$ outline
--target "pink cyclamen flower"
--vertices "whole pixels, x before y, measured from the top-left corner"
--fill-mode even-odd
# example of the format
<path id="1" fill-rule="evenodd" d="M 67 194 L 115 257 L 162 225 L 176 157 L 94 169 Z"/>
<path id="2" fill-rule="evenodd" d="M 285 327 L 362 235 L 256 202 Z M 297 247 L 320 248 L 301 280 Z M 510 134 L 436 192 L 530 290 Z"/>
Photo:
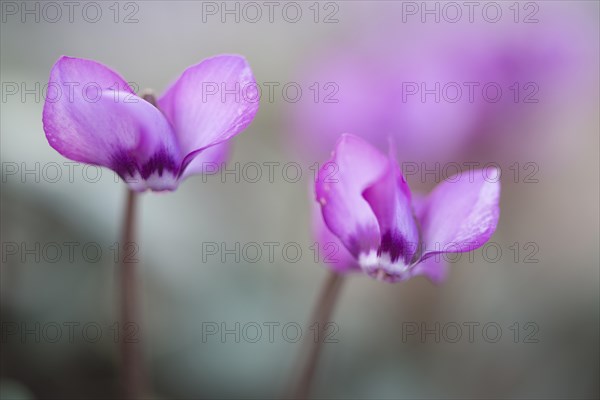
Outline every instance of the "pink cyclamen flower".
<path id="1" fill-rule="evenodd" d="M 316 197 L 321 209 L 322 219 L 317 216 L 314 222 L 317 237 L 321 245 L 335 243 L 338 250 L 329 266 L 337 272 L 363 271 L 372 277 L 390 282 L 402 281 L 417 275 L 424 275 L 436 283 L 443 281 L 446 275 L 447 266 L 439 255 L 445 253 L 457 253 L 471 251 L 484 245 L 495 231 L 499 216 L 499 204 L 500 185 L 497 172 L 492 169 L 475 171 L 450 178 L 436 187 L 429 196 L 418 198 L 413 196 L 394 156 L 387 157 L 361 138 L 345 133 L 339 138 L 331 158 L 319 171 L 315 185 Z"/>
<path id="2" fill-rule="evenodd" d="M 156 102 L 152 96 L 138 97 L 132 88 L 118 73 L 95 61 L 62 56 L 52 68 L 43 113 L 43 126 L 50 145 L 62 155 L 72 160 L 111 168 L 135 191 L 153 190 L 158 191 L 176 189 L 180 181 L 191 175 L 202 173 L 206 164 L 223 160 L 227 153 L 227 141 L 245 129 L 252 121 L 258 109 L 255 80 L 248 64 L 242 56 L 224 55 L 209 58 L 185 70 Z"/>

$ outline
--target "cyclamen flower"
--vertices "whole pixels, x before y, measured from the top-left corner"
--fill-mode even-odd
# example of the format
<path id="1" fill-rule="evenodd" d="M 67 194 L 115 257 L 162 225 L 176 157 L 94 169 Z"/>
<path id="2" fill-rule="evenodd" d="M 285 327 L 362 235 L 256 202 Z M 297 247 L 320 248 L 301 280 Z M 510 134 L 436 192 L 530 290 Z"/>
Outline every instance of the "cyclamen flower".
<path id="1" fill-rule="evenodd" d="M 356 136 L 345 134 L 339 138 L 331 158 L 319 171 L 315 186 L 317 199 L 323 216 L 315 221 L 316 234 L 321 244 L 330 243 L 338 244 L 337 253 L 331 258 L 330 267 L 336 271 L 342 273 L 361 270 L 372 277 L 389 282 L 402 281 L 417 275 L 424 275 L 436 283 L 445 280 L 447 264 L 440 260 L 440 254 L 467 252 L 480 247 L 486 243 L 495 231 L 499 216 L 499 204 L 500 184 L 495 170 L 480 170 L 450 178 L 436 187 L 427 197 L 414 198 L 394 156 L 387 157 L 362 139 Z"/>
<path id="2" fill-rule="evenodd" d="M 207 59 L 185 70 L 156 102 L 151 94 L 139 98 L 128 83 L 117 73 L 95 61 L 62 56 L 52 68 L 43 113 L 43 123 L 46 136 L 51 146 L 64 156 L 72 160 L 106 167 L 115 171 L 135 191 L 153 190 L 158 191 L 176 189 L 180 181 L 191 175 L 202 173 L 204 164 L 223 161 L 227 154 L 227 141 L 245 129 L 252 121 L 258 109 L 257 87 L 251 70 L 243 56 L 223 55 Z"/>

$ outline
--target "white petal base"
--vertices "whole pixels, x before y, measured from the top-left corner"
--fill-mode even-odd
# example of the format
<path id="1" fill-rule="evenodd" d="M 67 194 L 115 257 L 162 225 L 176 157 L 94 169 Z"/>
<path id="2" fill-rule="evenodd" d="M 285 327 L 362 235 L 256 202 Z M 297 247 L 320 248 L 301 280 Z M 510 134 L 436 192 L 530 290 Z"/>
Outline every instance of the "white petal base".
<path id="1" fill-rule="evenodd" d="M 173 191 L 178 187 L 179 181 L 176 176 L 175 176 L 168 171 L 164 171 L 161 177 L 157 172 L 152 173 L 147 179 L 143 179 L 138 171 L 134 176 L 126 179 L 125 181 L 131 189 L 137 192 L 142 192 L 146 190 L 159 191 Z"/>
<path id="2" fill-rule="evenodd" d="M 372 250 L 368 253 L 361 253 L 359 256 L 359 264 L 362 270 L 370 276 L 380 281 L 395 282 L 405 280 L 411 277 L 410 265 L 404 263 L 400 257 L 396 262 L 392 262 L 389 253 L 381 253 L 379 256 L 377 250 Z"/>

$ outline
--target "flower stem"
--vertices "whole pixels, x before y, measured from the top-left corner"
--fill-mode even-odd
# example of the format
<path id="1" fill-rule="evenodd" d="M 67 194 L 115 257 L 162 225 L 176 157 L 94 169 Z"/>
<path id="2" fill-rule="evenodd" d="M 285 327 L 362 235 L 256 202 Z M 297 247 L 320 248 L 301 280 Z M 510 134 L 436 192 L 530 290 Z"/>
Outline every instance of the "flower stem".
<path id="1" fill-rule="evenodd" d="M 301 354 L 307 354 L 297 379 L 291 392 L 291 397 L 297 399 L 305 399 L 309 395 L 315 374 L 323 342 L 325 329 L 333 313 L 343 281 L 343 275 L 330 271 L 326 279 L 310 320 L 311 325 L 317 323 L 318 334 L 314 340 L 309 340 L 305 339 L 304 346 L 304 350 Z"/>
<path id="2" fill-rule="evenodd" d="M 128 189 L 126 206 L 123 225 L 120 257 L 120 272 L 121 280 L 120 284 L 121 296 L 121 326 L 120 344 L 121 356 L 121 382 L 124 399 L 137 399 L 141 398 L 142 380 L 141 343 L 139 343 L 139 336 L 132 337 L 129 332 L 139 332 L 139 327 L 136 320 L 137 312 L 137 286 L 136 261 L 129 257 L 131 246 L 135 246 L 135 232 L 134 232 L 137 196 L 135 192 Z"/>

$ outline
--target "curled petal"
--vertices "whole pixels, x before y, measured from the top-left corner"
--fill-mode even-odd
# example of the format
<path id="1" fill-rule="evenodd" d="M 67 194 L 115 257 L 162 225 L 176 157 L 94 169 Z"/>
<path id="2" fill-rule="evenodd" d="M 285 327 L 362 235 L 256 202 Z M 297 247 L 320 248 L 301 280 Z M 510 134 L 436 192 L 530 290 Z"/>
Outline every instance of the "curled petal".
<path id="1" fill-rule="evenodd" d="M 330 230 L 324 222 L 323 217 L 319 203 L 313 200 L 312 202 L 312 224 L 313 236 L 317 241 L 319 260 L 325 262 L 334 272 L 343 273 L 355 271 L 360 271 L 357 261 L 337 237 Z"/>
<path id="2" fill-rule="evenodd" d="M 183 171 L 182 178 L 183 179 L 196 174 L 206 174 L 208 175 L 217 173 L 228 159 L 230 152 L 230 142 L 224 142 L 207 148 L 195 156 Z"/>
<path id="3" fill-rule="evenodd" d="M 492 168 L 484 170 L 477 170 L 472 173 L 457 175 L 438 185 L 434 190 L 425 200 L 423 205 L 420 209 L 420 219 L 424 244 L 424 249 L 421 260 L 425 260 L 435 254 L 440 253 L 451 253 L 471 251 L 484 245 L 495 231 L 499 217 L 499 199 L 500 191 L 499 170 Z"/>
<path id="4" fill-rule="evenodd" d="M 143 190 L 148 187 L 155 190 L 173 189 L 176 184 L 176 176 L 181 160 L 173 132 L 168 122 L 161 112 L 149 103 L 134 95 L 128 85 L 115 73 L 101 64 L 87 60 L 65 57 L 61 57 L 51 71 L 47 96 L 43 112 L 43 124 L 47 139 L 52 147 L 69 159 L 107 167 L 114 170 L 136 190 Z M 123 90 L 114 90 L 118 85 Z"/>
<path id="5" fill-rule="evenodd" d="M 381 243 L 378 253 L 379 257 L 384 253 L 389 254 L 390 262 L 394 263 L 400 259 L 405 266 L 410 264 L 419 244 L 419 234 L 414 219 L 411 201 L 411 193 L 407 183 L 404 178 L 395 159 L 391 158 L 388 163 L 388 168 L 384 174 L 364 191 L 363 195 L 371 207 L 377 219 L 381 235 Z"/>
<path id="6" fill-rule="evenodd" d="M 366 200 L 362 195 L 363 191 L 377 180 L 386 171 L 388 164 L 387 158 L 364 140 L 352 135 L 344 134 L 339 138 L 331 159 L 323 165 L 319 171 L 315 185 L 316 189 L 317 200 L 321 205 L 324 221 L 331 232 L 338 237 L 349 252 L 357 259 L 361 253 L 367 253 L 373 250 L 377 250 L 380 244 L 380 230 L 376 216 Z"/>
<path id="7" fill-rule="evenodd" d="M 182 170 L 202 151 L 227 140 L 244 130 L 252 121 L 258 109 L 259 93 L 253 74 L 247 62 L 243 57 L 234 55 L 223 55 L 206 59 L 198 64 L 187 69 L 183 73 L 158 100 L 159 107 L 167 117 L 174 128 L 184 159 Z"/>
<path id="8" fill-rule="evenodd" d="M 436 284 L 440 284 L 444 282 L 447 278 L 448 272 L 448 265 L 447 261 L 440 256 L 432 256 L 418 263 L 411 268 L 411 276 L 417 276 L 422 275 L 428 278 L 432 282 Z"/>

